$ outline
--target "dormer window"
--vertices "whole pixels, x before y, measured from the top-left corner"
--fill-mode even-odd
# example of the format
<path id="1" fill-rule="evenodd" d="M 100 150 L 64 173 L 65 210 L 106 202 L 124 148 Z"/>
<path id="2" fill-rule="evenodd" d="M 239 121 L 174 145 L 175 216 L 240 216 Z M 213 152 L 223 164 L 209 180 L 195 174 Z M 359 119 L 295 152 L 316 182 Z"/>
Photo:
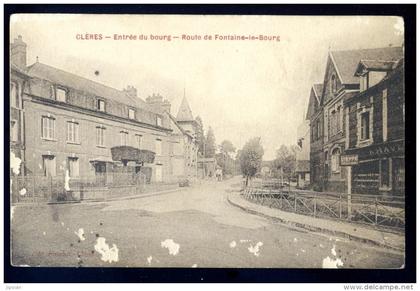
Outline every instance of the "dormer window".
<path id="1" fill-rule="evenodd" d="M 57 87 L 56 90 L 56 100 L 62 102 L 66 102 L 67 100 L 67 90 L 63 89 L 64 88 Z"/>
<path id="2" fill-rule="evenodd" d="M 360 76 L 360 91 L 365 91 L 368 87 L 368 74 L 366 71 L 366 73 Z"/>
<path id="3" fill-rule="evenodd" d="M 97 99 L 96 104 L 96 109 L 99 111 L 105 112 L 105 101 L 102 99 Z"/>
<path id="4" fill-rule="evenodd" d="M 128 118 L 131 119 L 135 119 L 135 110 L 131 108 L 129 108 L 128 111 Z"/>
<path id="5" fill-rule="evenodd" d="M 161 128 L 162 124 L 162 118 L 159 116 L 157 116 L 156 121 L 157 126 L 160 126 Z"/>

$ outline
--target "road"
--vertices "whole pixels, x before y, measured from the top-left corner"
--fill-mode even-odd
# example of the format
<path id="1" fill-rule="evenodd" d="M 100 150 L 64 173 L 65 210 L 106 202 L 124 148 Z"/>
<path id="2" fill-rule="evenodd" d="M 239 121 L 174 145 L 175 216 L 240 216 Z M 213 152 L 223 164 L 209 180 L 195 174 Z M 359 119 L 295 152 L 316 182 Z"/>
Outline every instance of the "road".
<path id="1" fill-rule="evenodd" d="M 224 182 L 204 181 L 199 184 L 176 192 L 136 199 L 107 202 L 58 205 L 18 206 L 14 208 L 12 223 L 12 263 L 17 266 L 73 266 L 86 267 L 90 266 L 119 267 L 238 267 L 317 268 L 328 267 L 351 268 L 400 268 L 404 263 L 404 256 L 399 253 L 361 243 L 287 227 L 277 222 L 255 215 L 250 214 L 229 204 L 227 197 L 228 191 L 237 191 L 240 181 L 238 177 Z"/>

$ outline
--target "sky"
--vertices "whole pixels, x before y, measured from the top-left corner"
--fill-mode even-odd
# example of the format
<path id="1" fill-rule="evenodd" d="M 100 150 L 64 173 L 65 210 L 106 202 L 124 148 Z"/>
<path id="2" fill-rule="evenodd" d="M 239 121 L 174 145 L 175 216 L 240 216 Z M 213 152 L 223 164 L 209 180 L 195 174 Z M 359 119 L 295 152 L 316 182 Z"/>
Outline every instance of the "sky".
<path id="1" fill-rule="evenodd" d="M 159 93 L 172 103 L 171 113 L 176 116 L 184 91 L 194 115 L 202 118 L 206 130 L 212 126 L 218 145 L 227 138 L 239 149 L 252 137 L 260 137 L 265 151 L 264 160 L 275 159 L 275 152 L 282 144 L 289 145 L 296 144 L 298 127 L 304 120 L 312 84 L 322 82 L 329 50 L 340 50 L 400 46 L 403 42 L 404 21 L 397 17 L 361 16 L 236 16 L 182 15 L 75 15 L 53 14 L 33 15 L 15 14 L 11 20 L 11 41 L 20 34 L 27 45 L 28 65 L 34 63 L 37 57 L 41 62 L 82 76 L 121 90 L 129 85 L 136 87 L 140 98 L 146 98 L 154 93 Z M 280 36 L 280 41 L 215 40 L 214 35 L 249 35 Z M 114 40 L 113 35 L 147 35 L 149 40 Z M 77 36 L 87 34 L 103 34 L 102 40 L 80 40 Z M 150 35 L 158 36 L 171 35 L 181 38 L 168 40 L 150 40 Z M 201 36 L 202 40 L 183 40 L 182 35 Z M 213 40 L 204 40 L 204 35 L 211 35 Z"/>

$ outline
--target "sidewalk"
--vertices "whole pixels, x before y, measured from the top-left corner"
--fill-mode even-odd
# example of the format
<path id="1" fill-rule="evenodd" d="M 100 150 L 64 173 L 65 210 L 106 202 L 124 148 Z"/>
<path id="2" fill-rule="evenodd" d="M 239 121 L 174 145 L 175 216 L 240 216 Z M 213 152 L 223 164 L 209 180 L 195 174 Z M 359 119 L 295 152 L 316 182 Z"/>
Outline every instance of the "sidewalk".
<path id="1" fill-rule="evenodd" d="M 250 213 L 278 220 L 285 224 L 292 226 L 306 229 L 310 231 L 319 232 L 342 237 L 351 240 L 355 240 L 400 251 L 405 251 L 405 239 L 404 234 L 399 235 L 378 230 L 356 224 L 313 217 L 284 211 L 250 202 L 242 197 L 238 192 L 230 192 L 227 198 L 229 203 Z"/>

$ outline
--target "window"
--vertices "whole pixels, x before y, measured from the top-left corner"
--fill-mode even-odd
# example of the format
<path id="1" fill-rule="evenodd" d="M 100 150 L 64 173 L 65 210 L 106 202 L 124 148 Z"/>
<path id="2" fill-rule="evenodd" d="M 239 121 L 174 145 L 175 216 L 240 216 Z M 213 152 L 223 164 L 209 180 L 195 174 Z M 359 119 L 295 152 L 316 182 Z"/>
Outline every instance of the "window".
<path id="1" fill-rule="evenodd" d="M 336 93 L 337 89 L 337 83 L 336 76 L 334 75 L 332 75 L 331 80 L 331 84 L 330 82 L 331 87 L 330 90 L 333 94 Z"/>
<path id="2" fill-rule="evenodd" d="M 18 140 L 18 128 L 16 120 L 11 120 L 10 123 L 10 141 L 15 142 L 19 141 Z"/>
<path id="3" fill-rule="evenodd" d="M 96 145 L 99 146 L 105 146 L 105 127 L 98 126 L 97 128 L 96 126 Z"/>
<path id="4" fill-rule="evenodd" d="M 76 122 L 70 121 L 72 122 L 67 122 L 67 142 L 75 143 L 79 143 L 79 124 Z"/>
<path id="5" fill-rule="evenodd" d="M 129 108 L 128 111 L 128 115 L 129 119 L 135 119 L 135 110 L 131 108 Z"/>
<path id="6" fill-rule="evenodd" d="M 136 146 L 140 149 L 141 149 L 142 135 L 140 135 L 136 134 L 135 136 L 136 142 Z"/>
<path id="7" fill-rule="evenodd" d="M 379 168 L 380 172 L 380 189 L 383 190 L 390 190 L 392 187 L 391 180 L 392 182 L 392 170 L 391 172 L 392 166 L 392 159 L 384 159 L 380 160 Z"/>
<path id="8" fill-rule="evenodd" d="M 61 88 L 56 88 L 56 100 L 62 102 L 66 102 L 67 96 L 67 91 Z"/>
<path id="9" fill-rule="evenodd" d="M 370 112 L 365 112 L 361 114 L 361 140 L 366 140 L 370 139 Z"/>
<path id="10" fill-rule="evenodd" d="M 332 151 L 331 160 L 331 171 L 334 173 L 339 173 L 340 171 L 340 162 L 339 164 L 340 156 L 340 149 L 337 148 Z"/>
<path id="11" fill-rule="evenodd" d="M 365 91 L 368 87 L 368 75 L 367 73 L 365 74 L 360 76 L 360 91 Z"/>
<path id="12" fill-rule="evenodd" d="M 47 139 L 55 139 L 55 119 L 52 117 L 43 116 L 42 119 L 42 138 Z"/>
<path id="13" fill-rule="evenodd" d="M 104 112 L 105 112 L 105 101 L 101 99 L 97 99 L 97 101 L 96 106 L 97 110 Z"/>
<path id="14" fill-rule="evenodd" d="M 42 157 L 43 159 L 43 164 L 44 176 L 51 177 L 57 176 L 56 175 L 56 161 L 55 156 L 47 155 L 46 155 Z"/>
<path id="15" fill-rule="evenodd" d="M 18 86 L 17 83 L 13 82 L 11 82 L 10 87 L 10 105 L 13 107 L 19 108 Z"/>
<path id="16" fill-rule="evenodd" d="M 158 139 L 156 139 L 155 144 L 156 155 L 161 155 L 162 153 L 162 140 Z"/>
<path id="17" fill-rule="evenodd" d="M 128 145 L 128 132 L 124 131 L 121 131 L 120 134 L 120 142 L 121 146 L 125 146 Z"/>
<path id="18" fill-rule="evenodd" d="M 157 126 L 162 126 L 162 118 L 158 116 L 157 117 L 156 122 Z"/>
<path id="19" fill-rule="evenodd" d="M 382 100 L 382 124 L 383 140 L 384 142 L 387 141 L 388 122 L 388 118 L 387 113 L 388 113 L 387 98 L 387 89 L 385 89 L 384 91 L 383 89 Z"/>
<path id="20" fill-rule="evenodd" d="M 321 127 L 321 123 L 320 120 L 317 120 L 317 138 L 318 140 L 321 136 L 322 131 Z"/>
<path id="21" fill-rule="evenodd" d="M 79 159 L 74 157 L 69 157 L 68 160 L 68 166 L 69 176 L 72 177 L 78 177 L 79 175 Z"/>
<path id="22" fill-rule="evenodd" d="M 106 173 L 106 163 L 104 162 L 96 162 L 94 168 L 95 166 L 95 174 L 99 174 L 100 175 Z"/>

